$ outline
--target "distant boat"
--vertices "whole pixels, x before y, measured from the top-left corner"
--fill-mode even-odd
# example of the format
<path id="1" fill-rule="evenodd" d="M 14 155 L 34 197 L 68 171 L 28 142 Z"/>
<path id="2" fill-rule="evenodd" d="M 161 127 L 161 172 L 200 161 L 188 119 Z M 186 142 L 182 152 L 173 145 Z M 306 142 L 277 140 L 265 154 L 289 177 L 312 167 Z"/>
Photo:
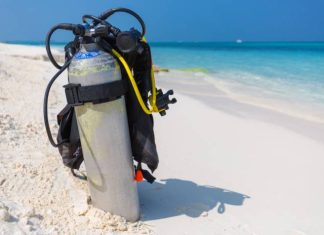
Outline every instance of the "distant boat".
<path id="1" fill-rule="evenodd" d="M 237 38 L 236 43 L 240 43 L 239 44 L 244 42 L 240 39 L 238 39 Z"/>

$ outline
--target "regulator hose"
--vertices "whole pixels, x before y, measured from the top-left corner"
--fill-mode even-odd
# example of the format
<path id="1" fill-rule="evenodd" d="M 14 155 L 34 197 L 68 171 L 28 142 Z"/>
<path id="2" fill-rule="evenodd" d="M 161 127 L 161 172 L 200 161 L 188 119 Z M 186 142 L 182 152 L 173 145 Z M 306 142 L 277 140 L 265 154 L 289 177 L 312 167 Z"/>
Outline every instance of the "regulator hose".
<path id="1" fill-rule="evenodd" d="M 54 58 L 51 51 L 51 38 L 54 32 L 58 30 L 64 30 L 71 31 L 76 35 L 83 35 L 85 30 L 84 31 L 84 27 L 81 25 L 72 24 L 68 23 L 60 23 L 62 24 L 58 24 L 51 28 L 46 37 L 45 43 L 46 47 L 46 50 L 49 58 L 52 63 L 57 69 L 60 69 L 64 66 L 59 65 L 55 59 Z"/>
<path id="2" fill-rule="evenodd" d="M 50 128 L 48 118 L 48 101 L 50 90 L 52 86 L 55 81 L 64 71 L 70 64 L 72 60 L 73 59 L 69 59 L 63 66 L 59 66 L 61 67 L 59 70 L 53 77 L 49 82 L 46 88 L 46 89 L 43 102 L 43 110 L 44 122 L 48 138 L 50 142 L 53 147 L 57 147 L 66 142 L 68 140 L 63 140 L 63 141 L 59 143 L 55 143 Z"/>
<path id="3" fill-rule="evenodd" d="M 102 20 L 106 20 L 114 14 L 114 13 L 121 12 L 127 13 L 131 15 L 137 19 L 140 24 L 142 29 L 141 35 L 143 38 L 146 32 L 146 27 L 144 22 L 142 18 L 135 12 L 127 8 L 112 8 L 114 9 L 110 9 L 104 12 L 100 15 L 97 17 Z M 96 22 L 95 25 L 97 24 Z"/>

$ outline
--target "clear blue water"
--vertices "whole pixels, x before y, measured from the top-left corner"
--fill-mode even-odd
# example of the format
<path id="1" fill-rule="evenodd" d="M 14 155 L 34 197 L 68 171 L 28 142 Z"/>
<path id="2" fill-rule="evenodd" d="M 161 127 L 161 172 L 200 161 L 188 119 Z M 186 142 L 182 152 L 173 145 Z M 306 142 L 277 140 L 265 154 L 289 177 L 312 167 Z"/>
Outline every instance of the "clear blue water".
<path id="1" fill-rule="evenodd" d="M 291 102 L 296 106 L 302 106 L 306 104 L 308 113 L 313 111 L 322 113 L 324 122 L 324 42 L 245 42 L 241 43 L 231 42 L 214 42 L 212 43 L 151 43 L 154 63 L 162 67 L 173 69 L 177 69 L 191 71 L 202 71 L 211 78 L 219 85 L 221 85 L 234 94 L 248 95 L 255 99 L 260 98 L 283 100 Z M 39 45 L 43 43 L 26 42 L 24 44 L 35 45 Z"/>
<path id="2" fill-rule="evenodd" d="M 217 87 L 241 100 L 258 104 L 291 114 L 323 122 L 324 120 L 324 42 L 245 42 L 241 43 L 231 42 L 219 42 L 215 43 L 153 43 L 152 47 L 154 62 L 161 67 L 198 71 L 200 70 L 206 72 L 208 76 L 212 78 Z"/>
<path id="3" fill-rule="evenodd" d="M 274 42 L 270 43 L 262 42 L 244 42 L 240 44 L 234 42 L 232 43 L 173 43 L 153 44 L 153 48 L 154 62 L 162 67 L 177 69 L 200 68 L 207 70 L 210 75 L 216 80 L 221 80 L 226 83 L 235 82 L 241 85 L 245 85 L 247 89 L 252 88 L 256 91 L 258 87 L 260 92 L 266 92 L 283 97 L 309 102 L 324 103 L 324 42 L 308 43 L 300 43 Z"/>

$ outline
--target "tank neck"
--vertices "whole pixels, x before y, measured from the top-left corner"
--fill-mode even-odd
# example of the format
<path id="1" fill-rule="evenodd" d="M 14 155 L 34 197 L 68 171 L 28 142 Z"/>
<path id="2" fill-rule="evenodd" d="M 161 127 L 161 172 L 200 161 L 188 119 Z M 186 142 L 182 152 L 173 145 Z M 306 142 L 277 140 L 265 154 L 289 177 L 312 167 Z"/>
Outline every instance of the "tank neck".
<path id="1" fill-rule="evenodd" d="M 80 51 L 95 52 L 99 51 L 99 47 L 98 47 L 97 43 L 88 43 L 86 44 L 81 44 L 80 47 Z"/>

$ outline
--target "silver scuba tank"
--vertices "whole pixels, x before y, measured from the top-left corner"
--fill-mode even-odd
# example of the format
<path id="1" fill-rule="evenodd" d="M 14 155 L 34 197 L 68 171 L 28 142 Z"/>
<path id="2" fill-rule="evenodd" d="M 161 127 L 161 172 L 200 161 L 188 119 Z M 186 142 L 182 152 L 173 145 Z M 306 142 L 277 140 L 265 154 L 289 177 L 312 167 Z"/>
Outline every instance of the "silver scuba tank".
<path id="1" fill-rule="evenodd" d="M 125 217 L 129 221 L 137 221 L 140 215 L 137 185 L 134 179 L 134 169 L 127 116 L 124 95 L 116 100 L 100 104 L 86 103 L 80 106 L 76 106 L 75 109 L 85 164 L 92 202 L 94 206 L 106 211 Z M 122 79 L 120 67 L 114 57 L 108 53 L 99 49 L 96 43 L 82 44 L 80 50 L 73 58 L 69 67 L 68 74 L 69 83 L 79 84 L 86 86 L 102 84 L 111 82 Z"/>

